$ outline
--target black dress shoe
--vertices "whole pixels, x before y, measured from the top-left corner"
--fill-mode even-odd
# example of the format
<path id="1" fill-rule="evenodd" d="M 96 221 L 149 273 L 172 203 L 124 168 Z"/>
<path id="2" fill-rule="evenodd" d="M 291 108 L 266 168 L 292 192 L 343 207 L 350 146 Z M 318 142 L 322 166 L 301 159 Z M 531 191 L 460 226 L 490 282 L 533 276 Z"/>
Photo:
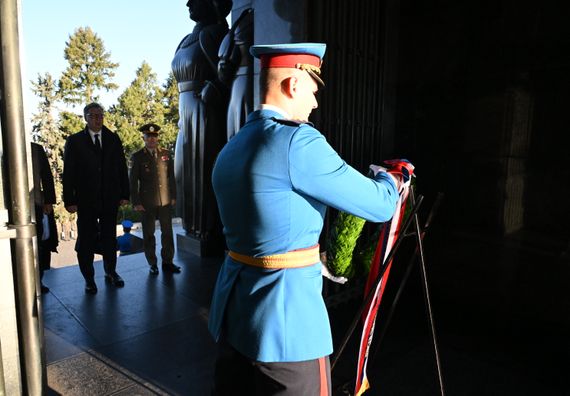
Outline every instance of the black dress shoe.
<path id="1" fill-rule="evenodd" d="M 151 265 L 149 271 L 150 274 L 153 275 L 158 275 L 159 273 L 158 267 L 155 265 Z"/>
<path id="2" fill-rule="evenodd" d="M 122 278 L 116 273 L 111 273 L 113 274 L 105 274 L 105 281 L 111 284 L 116 287 L 122 287 L 124 286 L 124 282 Z"/>
<path id="3" fill-rule="evenodd" d="M 94 281 L 90 281 L 92 282 L 86 282 L 85 289 L 85 293 L 88 294 L 96 294 L 98 290 L 96 285 Z"/>
<path id="4" fill-rule="evenodd" d="M 41 293 L 44 294 L 48 293 L 50 291 L 49 287 L 48 287 L 43 284 L 41 284 Z"/>
<path id="5" fill-rule="evenodd" d="M 169 263 L 167 264 L 163 264 L 162 267 L 163 271 L 168 272 L 175 273 L 179 273 L 181 272 L 181 268 L 180 267 L 173 264 L 173 263 Z"/>

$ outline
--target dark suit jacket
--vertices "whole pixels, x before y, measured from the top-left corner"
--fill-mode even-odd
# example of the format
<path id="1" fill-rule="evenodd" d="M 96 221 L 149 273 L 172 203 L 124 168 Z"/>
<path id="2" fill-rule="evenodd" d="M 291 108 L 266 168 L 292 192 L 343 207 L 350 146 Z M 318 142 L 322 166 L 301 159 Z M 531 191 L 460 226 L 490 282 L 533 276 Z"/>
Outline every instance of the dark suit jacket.
<path id="1" fill-rule="evenodd" d="M 117 210 L 120 200 L 129 200 L 129 189 L 128 172 L 122 143 L 119 137 L 103 125 L 102 132 L 102 154 L 98 151 L 93 142 L 87 128 L 68 137 L 65 145 L 64 158 L 63 185 L 63 198 L 65 206 L 77 205 L 79 211 L 86 210 L 91 210 L 107 212 Z"/>
<path id="2" fill-rule="evenodd" d="M 36 143 L 31 143 L 32 153 L 33 191 L 32 195 L 33 195 L 35 205 L 42 206 L 45 204 L 56 204 L 56 197 L 53 177 L 47 156 L 42 146 Z"/>
<path id="3" fill-rule="evenodd" d="M 168 150 L 159 148 L 157 152 L 157 159 L 155 160 L 147 150 L 144 148 L 134 153 L 131 159 L 130 185 L 131 195 L 131 201 L 133 205 L 137 205 L 141 204 L 146 208 L 169 205 L 171 201 L 176 198 L 176 185 L 175 181 L 172 155 Z"/>
<path id="4" fill-rule="evenodd" d="M 49 233 L 49 238 L 42 241 L 42 237 L 44 229 L 43 224 L 43 204 L 55 204 L 56 200 L 55 187 L 50 165 L 46 154 L 42 146 L 36 143 L 31 143 L 31 147 L 33 184 L 32 196 L 34 200 L 36 231 L 39 246 L 53 252 L 57 252 L 58 240 L 57 229 L 53 211 L 48 215 Z M 44 270 L 49 268 L 49 263 L 40 262 L 40 268 Z"/>

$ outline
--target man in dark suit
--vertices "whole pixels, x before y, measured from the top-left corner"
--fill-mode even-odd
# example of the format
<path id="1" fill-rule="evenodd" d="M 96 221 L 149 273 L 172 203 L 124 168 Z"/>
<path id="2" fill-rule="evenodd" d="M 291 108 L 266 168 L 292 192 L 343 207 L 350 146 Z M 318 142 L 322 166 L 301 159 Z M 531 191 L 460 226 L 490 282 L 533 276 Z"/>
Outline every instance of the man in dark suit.
<path id="1" fill-rule="evenodd" d="M 56 201 L 55 187 L 50 165 L 46 154 L 42 146 L 36 143 L 31 143 L 32 166 L 33 180 L 33 189 L 32 196 L 34 201 L 38 254 L 38 263 L 41 288 L 41 292 L 45 293 L 49 292 L 49 288 L 43 284 L 43 280 L 44 271 L 50 269 L 51 265 L 51 252 L 57 252 L 58 240 L 57 229 L 54 216 L 53 207 Z"/>
<path id="2" fill-rule="evenodd" d="M 172 156 L 169 150 L 158 147 L 160 126 L 150 123 L 138 128 L 143 134 L 145 147 L 133 154 L 131 161 L 132 165 L 130 175 L 131 200 L 135 210 L 142 212 L 142 224 L 145 255 L 150 266 L 149 274 L 158 275 L 157 259 L 155 251 L 156 246 L 155 235 L 155 220 L 159 219 L 161 231 L 161 245 L 162 267 L 164 272 L 180 273 L 180 267 L 173 264 L 174 248 L 172 226 L 172 209 L 175 204 L 176 190 Z"/>
<path id="3" fill-rule="evenodd" d="M 118 206 L 128 203 L 129 193 L 128 173 L 122 143 L 119 137 L 103 125 L 104 110 L 100 104 L 90 103 L 84 109 L 84 117 L 87 123 L 85 129 L 68 137 L 66 142 L 64 155 L 63 192 L 64 203 L 68 212 L 78 214 L 77 224 L 78 236 L 75 248 L 81 271 L 85 279 L 85 292 L 89 294 L 98 293 L 94 277 L 93 259 L 96 252 L 102 254 L 104 262 L 105 280 L 116 287 L 124 287 L 124 280 L 116 273 L 116 229 Z"/>

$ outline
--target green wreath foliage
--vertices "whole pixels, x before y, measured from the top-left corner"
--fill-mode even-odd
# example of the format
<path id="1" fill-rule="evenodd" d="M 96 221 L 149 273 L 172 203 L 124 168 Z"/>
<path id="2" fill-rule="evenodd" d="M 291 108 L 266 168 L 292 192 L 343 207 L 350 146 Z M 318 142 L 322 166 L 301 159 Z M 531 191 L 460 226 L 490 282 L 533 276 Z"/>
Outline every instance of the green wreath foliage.
<path id="1" fill-rule="evenodd" d="M 370 272 L 370 268 L 372 261 L 378 242 L 379 234 L 384 224 L 378 224 L 373 233 L 366 241 L 361 241 L 360 245 L 364 247 L 360 250 L 355 252 L 356 246 L 367 220 L 344 212 L 339 212 L 335 220 L 327 241 L 326 258 L 326 264 L 330 272 L 335 276 L 341 276 L 350 279 L 359 275 L 366 275 Z M 405 207 L 403 223 L 405 223 L 411 211 L 411 202 L 408 202 Z M 415 189 L 415 178 L 412 178 L 411 185 Z"/>
<path id="2" fill-rule="evenodd" d="M 364 247 L 357 255 L 358 263 L 361 270 L 363 274 L 367 275 L 370 271 L 371 264 L 377 247 L 379 235 L 382 228 L 383 224 L 377 225 L 375 230 L 366 243 Z"/>
<path id="3" fill-rule="evenodd" d="M 336 218 L 327 243 L 327 265 L 331 273 L 336 276 L 342 276 L 348 278 L 352 278 L 355 274 L 356 270 L 353 264 L 353 253 L 363 228 L 366 220 L 356 216 L 343 212 L 339 212 Z"/>

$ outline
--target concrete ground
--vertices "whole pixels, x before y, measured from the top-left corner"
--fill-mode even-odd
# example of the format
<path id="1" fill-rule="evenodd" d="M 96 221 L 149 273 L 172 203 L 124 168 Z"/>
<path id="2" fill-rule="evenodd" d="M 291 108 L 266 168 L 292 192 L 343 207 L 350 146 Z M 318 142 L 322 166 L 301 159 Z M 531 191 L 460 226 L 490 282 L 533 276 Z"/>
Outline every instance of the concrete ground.
<path id="1" fill-rule="evenodd" d="M 44 283 L 50 287 L 50 293 L 43 295 L 43 314 L 49 395 L 201 395 L 208 394 L 212 366 L 215 356 L 215 345 L 207 332 L 206 326 L 211 290 L 221 259 L 203 259 L 178 252 L 174 261 L 183 267 L 181 274 L 167 274 L 162 272 L 157 276 L 151 276 L 143 253 L 119 257 L 117 270 L 126 282 L 124 288 L 117 289 L 104 283 L 102 261 L 95 261 L 96 279 L 99 290 L 96 295 L 85 295 L 83 277 L 76 264 L 60 263 L 44 275 Z M 73 241 L 60 244 L 62 257 L 74 257 L 66 249 L 73 248 Z M 175 231 L 181 231 L 181 227 L 175 224 Z"/>

